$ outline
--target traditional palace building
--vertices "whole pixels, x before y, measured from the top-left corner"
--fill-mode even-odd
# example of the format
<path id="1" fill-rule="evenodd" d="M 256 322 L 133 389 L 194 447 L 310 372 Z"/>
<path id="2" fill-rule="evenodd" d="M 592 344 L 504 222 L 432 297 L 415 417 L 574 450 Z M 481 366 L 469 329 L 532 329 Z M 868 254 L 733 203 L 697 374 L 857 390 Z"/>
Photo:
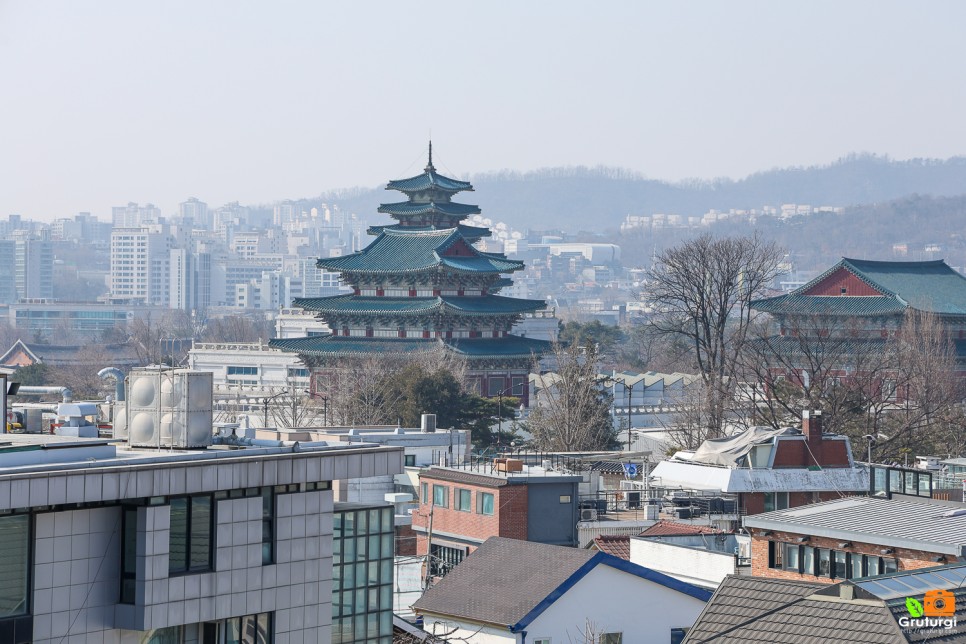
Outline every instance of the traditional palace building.
<path id="1" fill-rule="evenodd" d="M 491 231 L 461 223 L 467 216 L 481 213 L 477 206 L 452 202 L 455 194 L 473 190 L 472 184 L 439 175 L 432 163 L 432 147 L 430 143 L 428 164 L 421 175 L 388 183 L 387 189 L 404 193 L 409 200 L 381 205 L 378 210 L 398 220 L 395 224 L 371 227 L 368 232 L 377 238 L 363 250 L 346 256 L 318 259 L 318 267 L 341 273 L 342 282 L 354 288 L 352 294 L 295 300 L 294 305 L 319 314 L 333 331 L 329 335 L 274 340 L 271 345 L 297 353 L 312 370 L 312 390 L 320 392 L 320 378 L 349 358 L 360 358 L 378 354 L 393 355 L 430 351 L 453 352 L 467 359 L 467 386 L 485 396 L 510 395 L 528 399 L 527 377 L 534 356 L 547 350 L 549 342 L 510 334 L 511 328 L 525 314 L 545 307 L 543 301 L 508 298 L 497 293 L 512 282 L 502 275 L 523 269 L 525 263 L 507 259 L 504 254 L 482 252 L 472 245 Z"/>
<path id="2" fill-rule="evenodd" d="M 850 332 L 860 332 L 868 337 L 885 338 L 899 330 L 906 310 L 929 312 L 938 315 L 954 340 L 966 339 L 966 278 L 941 260 L 918 262 L 877 261 L 843 258 L 840 262 L 792 293 L 751 302 L 754 309 L 773 315 L 779 324 L 781 335 L 795 335 L 819 329 L 845 328 L 848 320 Z M 816 325 L 815 320 L 825 320 L 825 324 Z"/>

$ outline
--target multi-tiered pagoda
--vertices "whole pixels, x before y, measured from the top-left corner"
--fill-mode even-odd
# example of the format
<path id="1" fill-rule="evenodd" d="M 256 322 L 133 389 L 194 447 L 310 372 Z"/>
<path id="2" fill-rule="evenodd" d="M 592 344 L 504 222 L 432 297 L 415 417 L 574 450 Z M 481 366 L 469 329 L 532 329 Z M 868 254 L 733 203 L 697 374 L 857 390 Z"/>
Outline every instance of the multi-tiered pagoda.
<path id="1" fill-rule="evenodd" d="M 371 227 L 368 232 L 377 238 L 364 250 L 346 256 L 318 259 L 317 267 L 339 272 L 343 283 L 354 289 L 351 294 L 328 297 L 295 299 L 293 305 L 319 314 L 333 332 L 329 335 L 272 341 L 273 346 L 298 353 L 316 376 L 352 362 L 344 359 L 379 354 L 394 355 L 423 351 L 451 351 L 467 359 L 466 386 L 486 396 L 502 395 L 528 397 L 527 378 L 534 356 L 547 351 L 549 342 L 512 335 L 511 328 L 526 313 L 544 308 L 544 301 L 509 298 L 497 294 L 512 281 L 502 276 L 524 268 L 524 262 L 507 259 L 503 253 L 484 253 L 472 245 L 492 233 L 487 229 L 461 224 L 467 216 L 481 213 L 478 206 L 453 202 L 454 195 L 474 189 L 470 183 L 442 176 L 433 165 L 431 143 L 428 164 L 421 175 L 389 182 L 387 189 L 404 193 L 408 200 L 380 205 L 378 212 L 390 215 L 398 223 Z"/>

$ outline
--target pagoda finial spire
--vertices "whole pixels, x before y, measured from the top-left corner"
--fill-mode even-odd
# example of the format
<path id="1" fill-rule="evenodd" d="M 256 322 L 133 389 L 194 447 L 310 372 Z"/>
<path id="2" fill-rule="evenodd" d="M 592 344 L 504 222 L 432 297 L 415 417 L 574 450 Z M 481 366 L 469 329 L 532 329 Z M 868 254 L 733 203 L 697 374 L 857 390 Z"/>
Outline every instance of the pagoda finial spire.
<path id="1" fill-rule="evenodd" d="M 432 142 L 430 138 L 428 149 L 428 164 L 425 169 L 427 171 L 435 171 L 435 168 L 433 164 L 432 155 Z"/>

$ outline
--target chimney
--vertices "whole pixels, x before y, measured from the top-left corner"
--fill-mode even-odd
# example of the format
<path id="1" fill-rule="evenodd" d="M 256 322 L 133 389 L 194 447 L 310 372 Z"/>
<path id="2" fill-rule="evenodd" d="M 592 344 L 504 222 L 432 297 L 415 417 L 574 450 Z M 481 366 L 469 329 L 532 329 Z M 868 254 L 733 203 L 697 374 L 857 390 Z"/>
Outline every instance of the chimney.
<path id="1" fill-rule="evenodd" d="M 821 465 L 823 440 L 822 435 L 822 412 L 819 410 L 803 410 L 802 432 L 805 438 L 806 444 L 809 452 L 806 456 L 806 465 Z"/>

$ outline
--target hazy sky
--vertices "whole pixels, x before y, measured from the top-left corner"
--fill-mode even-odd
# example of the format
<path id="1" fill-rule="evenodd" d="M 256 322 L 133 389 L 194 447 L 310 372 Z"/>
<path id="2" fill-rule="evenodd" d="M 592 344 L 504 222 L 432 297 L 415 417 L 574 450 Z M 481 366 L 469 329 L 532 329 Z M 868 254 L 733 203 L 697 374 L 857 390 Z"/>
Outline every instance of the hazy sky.
<path id="1" fill-rule="evenodd" d="M 232 200 L 252 203 L 311 196 L 333 188 L 374 185 L 419 171 L 431 131 L 438 165 L 459 176 L 490 170 L 600 164 L 630 168 L 654 178 L 740 176 L 777 166 L 821 164 L 858 150 L 904 158 L 966 155 L 966 2 L 855 1 L 669 2 L 493 2 L 180 2 L 0 1 L 0 212 L 47 220 L 87 211 L 109 219 L 110 207 L 133 201 L 157 203 L 166 214 L 191 195 L 216 206 Z"/>

